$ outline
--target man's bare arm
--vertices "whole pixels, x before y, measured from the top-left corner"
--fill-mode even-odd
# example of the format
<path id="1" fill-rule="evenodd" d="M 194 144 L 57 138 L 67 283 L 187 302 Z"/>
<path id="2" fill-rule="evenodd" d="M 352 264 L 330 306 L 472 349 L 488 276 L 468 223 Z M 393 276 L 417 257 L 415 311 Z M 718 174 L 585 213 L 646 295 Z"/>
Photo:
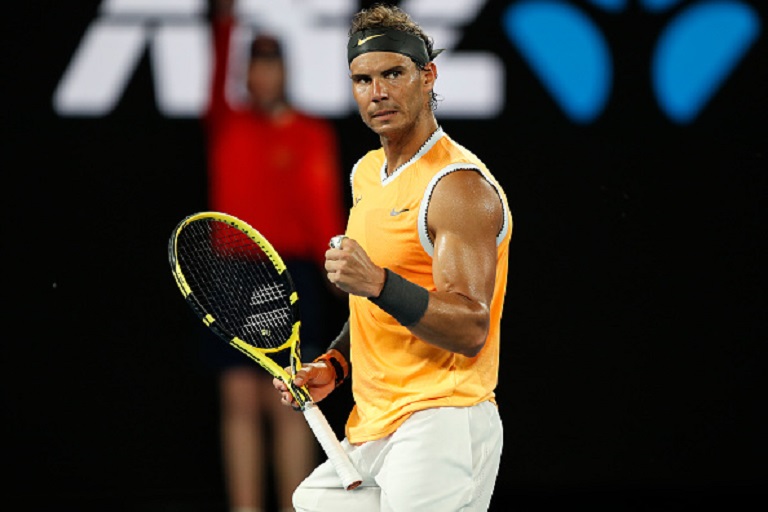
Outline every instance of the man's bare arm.
<path id="1" fill-rule="evenodd" d="M 503 209 L 498 192 L 476 171 L 458 171 L 443 177 L 433 191 L 427 218 L 429 231 L 434 241 L 433 274 L 436 290 L 425 295 L 425 290 L 416 284 L 405 281 L 373 263 L 363 249 L 353 239 L 345 239 L 341 248 L 327 251 L 326 267 L 329 279 L 346 292 L 371 298 L 386 311 L 393 306 L 395 318 L 418 318 L 408 328 L 422 340 L 448 350 L 472 357 L 482 349 L 488 333 L 490 318 L 490 307 L 495 285 L 496 251 L 496 237 L 503 223 Z M 385 282 L 388 278 L 397 287 L 400 299 L 390 305 L 382 303 L 386 298 Z M 412 317 L 402 312 L 404 302 L 406 307 L 418 309 Z M 408 297 L 427 297 L 415 299 L 410 305 Z"/>

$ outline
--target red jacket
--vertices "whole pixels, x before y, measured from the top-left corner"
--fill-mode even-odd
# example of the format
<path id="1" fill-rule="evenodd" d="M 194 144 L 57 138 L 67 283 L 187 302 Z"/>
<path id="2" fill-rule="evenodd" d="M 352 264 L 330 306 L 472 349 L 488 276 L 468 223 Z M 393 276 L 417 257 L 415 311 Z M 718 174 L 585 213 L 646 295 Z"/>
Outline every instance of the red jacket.
<path id="1" fill-rule="evenodd" d="M 312 259 L 322 265 L 330 237 L 344 232 L 341 172 L 336 135 L 330 122 L 292 110 L 276 119 L 261 115 L 248 105 L 234 106 L 227 101 L 225 94 L 233 20 L 214 23 L 215 59 L 210 101 L 206 118 L 208 137 L 209 183 L 209 205 L 211 209 L 231 214 L 249 223 L 268 239 L 284 259 Z"/>

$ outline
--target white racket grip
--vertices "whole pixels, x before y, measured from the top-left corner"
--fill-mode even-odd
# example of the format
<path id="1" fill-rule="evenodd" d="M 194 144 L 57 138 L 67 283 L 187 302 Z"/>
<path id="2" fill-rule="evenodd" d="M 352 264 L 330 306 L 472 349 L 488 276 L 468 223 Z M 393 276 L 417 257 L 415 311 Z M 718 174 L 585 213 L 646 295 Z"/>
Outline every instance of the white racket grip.
<path id="1" fill-rule="evenodd" d="M 326 418 L 316 404 L 308 401 L 303 410 L 304 416 L 315 435 L 335 469 L 341 480 L 346 490 L 351 490 L 356 488 L 362 483 L 362 479 L 358 472 L 352 463 Z"/>

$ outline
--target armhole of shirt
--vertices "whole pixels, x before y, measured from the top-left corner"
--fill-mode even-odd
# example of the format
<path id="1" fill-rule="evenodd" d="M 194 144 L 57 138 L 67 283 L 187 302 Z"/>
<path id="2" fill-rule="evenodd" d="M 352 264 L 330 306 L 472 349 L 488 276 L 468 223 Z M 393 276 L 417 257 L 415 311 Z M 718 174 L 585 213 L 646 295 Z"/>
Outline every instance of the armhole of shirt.
<path id="1" fill-rule="evenodd" d="M 354 182 L 354 178 L 358 168 L 364 157 L 362 157 L 354 164 L 350 173 L 349 178 L 350 190 L 352 202 L 353 207 L 355 204 L 355 197 Z"/>
<path id="2" fill-rule="evenodd" d="M 426 253 L 432 258 L 434 254 L 434 243 L 429 234 L 427 222 L 427 214 L 430 200 L 437 184 L 443 177 L 453 172 L 464 170 L 474 171 L 478 173 L 493 187 L 497 194 L 502 206 L 503 223 L 499 232 L 496 237 L 496 245 L 499 246 L 509 230 L 509 214 L 507 205 L 503 198 L 502 194 L 495 182 L 479 167 L 473 164 L 463 163 L 456 163 L 448 166 L 444 168 L 433 177 L 427 186 L 420 204 L 418 218 L 418 233 L 421 244 Z"/>

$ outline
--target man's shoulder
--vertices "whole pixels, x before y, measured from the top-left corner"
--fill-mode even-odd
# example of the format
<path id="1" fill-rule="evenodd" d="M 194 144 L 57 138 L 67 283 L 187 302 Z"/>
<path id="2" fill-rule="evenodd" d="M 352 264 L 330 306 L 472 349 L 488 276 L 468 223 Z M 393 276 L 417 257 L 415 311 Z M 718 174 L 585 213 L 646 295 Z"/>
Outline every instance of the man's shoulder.
<path id="1" fill-rule="evenodd" d="M 383 148 L 379 148 L 375 149 L 369 150 L 359 159 L 358 164 L 373 165 L 380 165 L 384 162 L 385 158 L 385 154 Z"/>
<path id="2" fill-rule="evenodd" d="M 383 148 L 368 150 L 353 166 L 352 171 L 352 177 L 354 181 L 356 176 L 367 176 L 372 180 L 374 176 L 378 176 L 385 159 Z"/>
<path id="3" fill-rule="evenodd" d="M 440 141 L 445 152 L 445 157 L 447 161 L 452 164 L 456 164 L 465 163 L 475 165 L 487 171 L 487 168 L 483 162 L 475 153 L 446 134 Z"/>

